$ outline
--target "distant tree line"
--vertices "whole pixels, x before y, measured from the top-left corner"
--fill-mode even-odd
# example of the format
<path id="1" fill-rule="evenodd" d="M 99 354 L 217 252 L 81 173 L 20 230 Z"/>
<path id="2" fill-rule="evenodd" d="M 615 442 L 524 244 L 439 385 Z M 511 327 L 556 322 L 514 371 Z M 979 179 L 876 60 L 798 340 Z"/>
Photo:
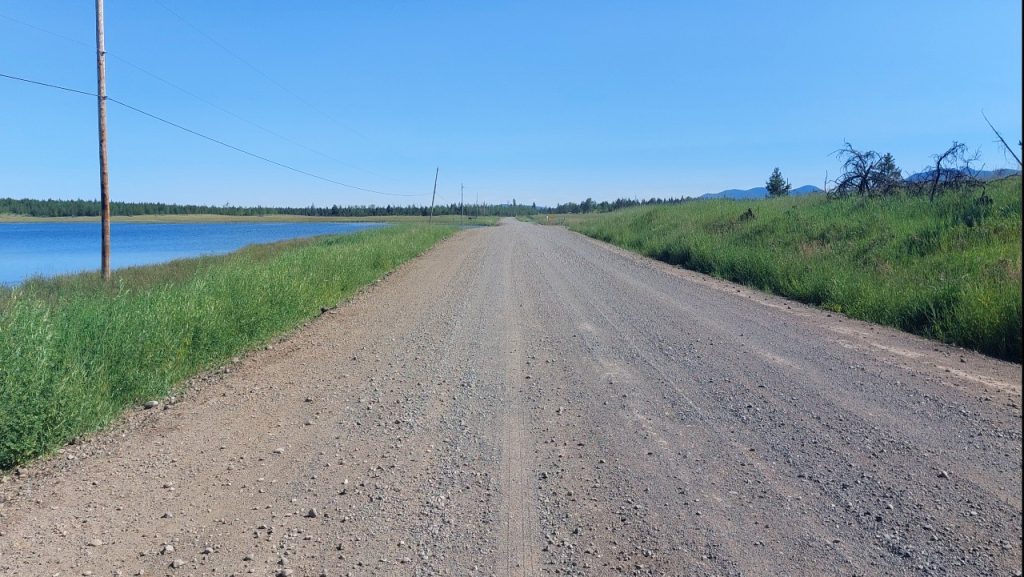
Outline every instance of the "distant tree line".
<path id="1" fill-rule="evenodd" d="M 946 150 L 932 156 L 933 163 L 912 178 L 905 179 L 892 154 L 857 149 L 848 142 L 833 154 L 842 162 L 842 173 L 834 180 L 826 183 L 826 193 L 830 198 L 891 196 L 903 192 L 913 195 L 935 196 L 948 191 L 969 192 L 980 190 L 979 203 L 988 202 L 983 181 L 974 165 L 978 162 L 978 153 L 971 153 L 963 143 L 955 142 Z M 362 205 L 355 206 L 263 207 L 218 206 L 140 202 L 111 202 L 111 214 L 115 216 L 170 215 L 192 215 L 205 214 L 237 216 L 294 215 L 298 216 L 341 217 L 427 216 L 432 213 L 430 206 Z M 603 213 L 630 207 L 680 203 L 696 200 L 692 198 L 670 198 L 627 198 L 597 202 L 590 198 L 580 202 L 562 203 L 552 207 L 519 204 L 515 199 L 505 204 L 462 205 L 454 203 L 433 206 L 433 215 L 495 216 L 509 217 L 557 213 Z M 101 213 L 99 200 L 48 200 L 0 198 L 0 213 L 38 217 L 96 217 Z M 772 197 L 788 196 L 792 188 L 777 166 L 766 181 L 767 196 Z M 997 135 L 1019 164 L 1019 157 L 996 130 Z"/>
<path id="2" fill-rule="evenodd" d="M 595 202 L 591 197 L 580 203 L 571 202 L 559 204 L 553 207 L 541 209 L 541 213 L 595 213 L 608 212 L 629 207 L 668 204 L 676 204 L 694 199 L 681 198 L 667 198 L 633 199 L 621 198 L 611 202 L 607 201 Z"/>
<path id="3" fill-rule="evenodd" d="M 243 207 L 226 205 L 220 206 L 139 202 L 111 202 L 111 212 L 113 216 L 169 215 L 189 215 L 206 214 L 238 216 L 294 215 L 301 216 L 340 217 L 410 216 L 429 216 L 430 206 L 399 206 L 391 205 L 304 207 Z M 100 215 L 100 202 L 91 200 L 49 200 L 0 198 L 0 214 L 10 214 L 39 217 L 94 217 Z M 514 216 L 536 213 L 537 208 L 514 204 L 510 205 L 497 205 L 465 206 L 465 215 Z M 462 208 L 458 203 L 436 205 L 432 212 L 436 215 L 462 214 Z"/>
<path id="4" fill-rule="evenodd" d="M 430 214 L 430 206 L 365 205 L 353 206 L 266 207 L 262 206 L 250 207 L 138 202 L 111 202 L 111 212 L 112 216 L 185 215 L 206 214 L 236 216 L 292 215 L 301 216 L 338 217 L 426 216 Z M 491 216 L 510 217 L 552 213 L 583 213 L 606 212 L 632 206 L 678 203 L 689 199 L 653 198 L 645 200 L 635 199 L 624 199 L 597 202 L 589 198 L 582 202 L 563 203 L 553 207 L 539 207 L 535 204 L 523 205 L 513 199 L 510 204 L 462 205 L 456 203 L 436 205 L 432 214 L 441 215 Z M 96 217 L 101 213 L 99 200 L 54 200 L 0 198 L 0 214 L 9 214 L 38 217 Z"/>

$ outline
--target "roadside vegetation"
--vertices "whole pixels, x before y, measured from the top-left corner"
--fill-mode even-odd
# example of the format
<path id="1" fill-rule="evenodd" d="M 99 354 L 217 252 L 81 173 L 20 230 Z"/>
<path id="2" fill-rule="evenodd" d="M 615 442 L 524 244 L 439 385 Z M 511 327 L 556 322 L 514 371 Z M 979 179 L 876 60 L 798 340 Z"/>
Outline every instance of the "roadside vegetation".
<path id="1" fill-rule="evenodd" d="M 252 246 L 232 254 L 175 261 L 167 264 L 114 271 L 111 283 L 104 284 L 97 273 L 31 280 L 13 289 L 0 289 L 0 469 L 10 468 L 60 446 L 78 436 L 106 425 L 128 406 L 165 395 L 185 379 L 267 341 L 328 309 L 454 232 L 455 227 L 398 225 L 349 235 L 323 237 Z"/>
<path id="2" fill-rule="evenodd" d="M 987 183 L 979 194 L 958 189 L 935 193 L 928 182 L 918 189 L 889 190 L 883 195 L 849 193 L 858 183 L 852 181 L 836 194 L 745 201 L 713 200 L 627 209 L 606 214 L 553 217 L 547 220 L 659 260 L 748 285 L 868 321 L 884 324 L 1011 361 L 1021 362 L 1021 178 L 1015 177 Z"/>

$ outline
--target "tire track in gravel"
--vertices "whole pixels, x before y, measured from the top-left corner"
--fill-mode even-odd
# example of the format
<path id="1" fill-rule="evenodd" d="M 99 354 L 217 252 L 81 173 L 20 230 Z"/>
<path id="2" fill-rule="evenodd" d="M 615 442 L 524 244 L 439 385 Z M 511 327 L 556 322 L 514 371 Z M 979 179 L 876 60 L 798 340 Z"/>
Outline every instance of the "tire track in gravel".
<path id="1" fill-rule="evenodd" d="M 505 347 L 502 395 L 503 406 L 501 459 L 504 476 L 502 483 L 503 504 L 502 509 L 507 516 L 506 531 L 503 537 L 507 558 L 506 575 L 527 577 L 537 575 L 537 561 L 539 524 L 534 501 L 532 456 L 530 450 L 534 444 L 529 433 L 533 430 L 523 403 L 527 383 L 533 377 L 523 372 L 523 361 L 525 356 L 520 318 L 526 305 L 521 300 L 521 280 L 514 277 L 518 269 L 514 261 L 518 256 L 511 243 L 506 241 L 498 258 L 501 264 L 500 283 L 502 296 L 500 321 L 505 328 L 502 340 Z"/>
<path id="2" fill-rule="evenodd" d="M 703 467 L 716 466 L 719 478 L 743 478 L 752 464 L 744 461 L 738 466 L 728 464 L 731 460 L 719 452 L 724 444 L 736 455 L 748 455 L 750 449 L 722 430 L 706 409 L 698 405 L 685 390 L 676 389 L 675 415 L 683 414 L 690 424 L 682 438 L 673 430 L 666 431 L 652 423 L 655 418 L 645 406 L 645 399 L 666 397 L 666 388 L 678 380 L 693 380 L 693 375 L 680 376 L 672 367 L 665 367 L 646 351 L 658 351 L 662 348 L 640 331 L 645 325 L 624 323 L 599 299 L 586 299 L 588 283 L 601 283 L 603 279 L 592 279 L 582 270 L 545 267 L 543 275 L 552 293 L 563 295 L 563 305 L 575 318 L 567 324 L 580 327 L 590 357 L 596 358 L 604 370 L 589 377 L 596 384 L 607 374 L 615 374 L 614 385 L 629 392 L 621 403 L 623 422 L 614 429 L 620 433 L 632 430 L 637 438 L 662 447 L 690 447 L 682 462 L 674 450 L 667 459 L 648 450 L 646 458 L 625 460 L 622 464 L 608 459 L 615 472 L 605 476 L 603 486 L 613 488 L 601 501 L 607 505 L 618 505 L 617 514 L 622 517 L 623 495 L 628 516 L 640 517 L 640 527 L 624 534 L 635 539 L 628 551 L 618 554 L 626 563 L 613 569 L 628 574 L 673 574 L 698 561 L 713 573 L 739 569 L 743 573 L 764 569 L 755 555 L 733 560 L 725 551 L 724 539 L 737 534 L 757 534 L 758 530 L 749 519 L 735 519 L 716 510 L 717 502 L 707 503 L 708 498 L 721 502 L 713 493 L 703 492 L 688 496 L 683 490 L 661 492 L 652 497 L 651 479 L 668 477 L 680 485 L 699 485 L 699 477 L 689 463 L 704 463 Z M 685 541 L 674 541 L 680 536 L 656 530 L 672 520 L 672 512 L 686 511 L 695 516 L 691 530 L 694 535 Z M 612 444 L 600 448 L 592 460 L 603 463 L 600 453 L 615 455 L 628 454 L 629 448 L 617 445 L 624 439 L 612 439 Z M 802 535 L 786 536 L 789 549 L 810 548 Z M 681 563 L 682 555 L 665 553 L 681 550 L 700 553 L 700 558 Z M 656 499 L 661 501 L 662 507 L 637 508 L 637 504 Z M 783 497 L 776 486 L 776 499 L 804 498 L 792 492 Z M 643 487 L 646 495 L 624 491 L 623 487 Z M 802 569 L 807 574 L 813 574 L 818 566 L 807 562 Z M 849 566 L 850 559 L 841 553 L 835 563 Z M 596 426 L 588 437 L 594 438 L 602 433 Z M 820 535 L 827 531 L 819 525 L 815 532 Z M 758 483 L 771 486 L 763 477 Z M 601 411 L 593 408 L 587 414 Z M 698 506 L 700 511 L 687 511 Z"/>

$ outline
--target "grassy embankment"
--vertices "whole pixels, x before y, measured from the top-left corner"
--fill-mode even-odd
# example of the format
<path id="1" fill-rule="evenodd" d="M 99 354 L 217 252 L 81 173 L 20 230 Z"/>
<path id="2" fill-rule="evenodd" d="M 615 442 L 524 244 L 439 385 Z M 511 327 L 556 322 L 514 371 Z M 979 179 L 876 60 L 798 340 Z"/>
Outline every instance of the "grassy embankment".
<path id="1" fill-rule="evenodd" d="M 167 264 L 114 271 L 113 281 L 105 286 L 96 273 L 29 281 L 14 289 L 0 290 L 0 469 L 13 467 L 112 421 L 126 406 L 165 395 L 186 378 L 262 343 L 337 304 L 359 289 L 453 233 L 454 228 L 399 225 L 359 233 L 252 246 L 232 254 L 175 261 Z"/>
<path id="2" fill-rule="evenodd" d="M 898 328 L 1016 362 L 1021 362 L 1021 178 L 1013 178 L 988 185 L 993 204 L 985 209 L 972 198 L 950 192 L 930 203 L 926 198 L 901 196 L 890 198 L 829 200 L 821 196 L 750 201 L 712 200 L 583 216 L 551 217 L 551 223 L 563 223 L 577 231 L 663 261 L 738 282 L 862 319 Z M 740 218 L 750 208 L 754 219 Z"/>

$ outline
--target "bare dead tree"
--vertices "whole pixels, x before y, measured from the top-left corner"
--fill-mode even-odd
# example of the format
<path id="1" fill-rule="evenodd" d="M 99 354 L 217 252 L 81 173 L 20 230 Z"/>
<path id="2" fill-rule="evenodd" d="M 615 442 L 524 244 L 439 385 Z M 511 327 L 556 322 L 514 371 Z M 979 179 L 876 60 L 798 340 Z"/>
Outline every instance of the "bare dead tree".
<path id="1" fill-rule="evenodd" d="M 1018 164 L 1018 169 L 1022 166 L 1020 157 L 1016 153 L 1007 143 L 1000 133 L 992 124 L 984 113 L 982 112 L 983 117 L 990 128 L 995 134 L 1004 147 L 1007 152 L 1015 159 Z M 1018 147 L 1021 144 L 1019 140 Z"/>
<path id="2" fill-rule="evenodd" d="M 856 149 L 848 142 L 833 154 L 843 162 L 842 173 L 835 182 L 833 196 L 846 196 L 854 193 L 863 196 L 886 196 L 894 194 L 904 185 L 902 173 L 896 164 L 892 154 L 888 153 L 881 155 L 875 151 L 862 151 Z"/>
<path id="3" fill-rule="evenodd" d="M 935 163 L 931 180 L 931 185 L 929 193 L 929 200 L 933 201 L 936 194 L 937 194 L 939 185 L 942 180 L 944 167 L 943 164 L 949 162 L 951 158 L 964 148 L 966 147 L 959 142 L 954 141 L 953 145 L 944 152 L 933 156 Z"/>
<path id="4" fill-rule="evenodd" d="M 876 151 L 860 151 L 854 148 L 849 142 L 845 142 L 843 147 L 833 153 L 838 159 L 842 160 L 842 174 L 837 177 L 830 195 L 834 197 L 843 197 L 851 194 L 868 195 L 871 191 L 880 157 Z"/>
<path id="5" fill-rule="evenodd" d="M 980 154 L 977 150 L 972 155 L 965 144 L 954 141 L 948 149 L 941 153 L 933 156 L 935 162 L 930 179 L 929 200 L 933 201 L 938 192 L 943 189 L 970 191 L 984 184 L 977 176 L 977 171 L 971 165 L 979 160 Z"/>

